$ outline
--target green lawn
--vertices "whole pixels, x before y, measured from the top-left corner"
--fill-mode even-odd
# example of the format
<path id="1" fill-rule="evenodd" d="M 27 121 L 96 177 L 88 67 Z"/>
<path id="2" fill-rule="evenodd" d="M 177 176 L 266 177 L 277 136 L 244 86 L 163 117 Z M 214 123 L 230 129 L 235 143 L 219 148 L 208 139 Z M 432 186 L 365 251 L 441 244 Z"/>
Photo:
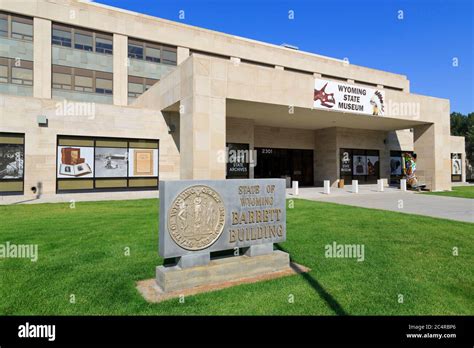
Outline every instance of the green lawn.
<path id="1" fill-rule="evenodd" d="M 158 304 L 147 304 L 135 289 L 135 281 L 154 277 L 154 268 L 162 262 L 157 254 L 158 232 L 158 200 L 77 203 L 74 210 L 67 204 L 52 204 L 9 206 L 0 206 L 0 243 L 39 244 L 39 260 L 35 263 L 25 259 L 0 259 L 0 315 L 75 315 L 112 315 L 237 314 L 332 315 L 337 314 L 386 315 L 474 314 L 474 224 L 303 200 L 294 200 L 294 208 L 287 211 L 288 240 L 280 246 L 290 252 L 293 260 L 312 269 L 310 273 L 251 284 L 242 285 L 215 292 L 189 297 L 182 303 L 175 299 Z M 324 257 L 324 246 L 334 241 L 343 244 L 356 243 L 365 245 L 365 261 L 359 263 L 354 259 L 332 259 Z M 459 256 L 452 256 L 452 247 L 459 247 Z M 75 295 L 76 304 L 69 303 L 71 293 Z M 398 294 L 404 295 L 404 303 L 398 303 Z M 131 255 L 126 257 L 123 250 L 130 247 Z M 290 295 L 294 295 L 294 304 L 287 301 Z"/>
<path id="2" fill-rule="evenodd" d="M 474 185 L 470 185 L 472 186 L 456 186 L 452 187 L 452 191 L 432 192 L 425 192 L 424 194 L 438 195 L 443 196 L 457 197 L 462 198 L 467 198 L 474 199 Z"/>

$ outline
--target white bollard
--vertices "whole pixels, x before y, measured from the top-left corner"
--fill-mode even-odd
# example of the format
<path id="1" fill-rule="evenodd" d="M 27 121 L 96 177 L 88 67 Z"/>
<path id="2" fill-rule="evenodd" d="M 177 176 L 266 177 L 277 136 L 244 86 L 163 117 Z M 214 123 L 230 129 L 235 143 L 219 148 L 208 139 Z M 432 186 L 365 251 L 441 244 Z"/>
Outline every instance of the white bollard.
<path id="1" fill-rule="evenodd" d="M 377 182 L 378 192 L 383 192 L 384 190 L 384 180 L 382 179 L 378 179 Z"/>
<path id="2" fill-rule="evenodd" d="M 297 196 L 299 193 L 298 181 L 293 181 L 292 183 L 293 191 L 293 195 Z"/>
<path id="3" fill-rule="evenodd" d="M 352 180 L 352 193 L 357 193 L 359 192 L 358 185 L 358 180 Z"/>
<path id="4" fill-rule="evenodd" d="M 407 189 L 406 183 L 406 179 L 400 179 L 400 190 L 402 191 L 406 191 Z"/>
<path id="5" fill-rule="evenodd" d="M 324 194 L 330 194 L 330 181 L 328 180 L 324 180 Z"/>

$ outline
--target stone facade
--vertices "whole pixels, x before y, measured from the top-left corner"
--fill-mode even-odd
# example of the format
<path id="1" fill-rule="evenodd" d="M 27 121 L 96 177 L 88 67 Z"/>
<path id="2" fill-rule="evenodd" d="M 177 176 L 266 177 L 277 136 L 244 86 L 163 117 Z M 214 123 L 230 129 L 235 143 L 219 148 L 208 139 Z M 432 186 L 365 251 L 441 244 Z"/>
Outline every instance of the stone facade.
<path id="1" fill-rule="evenodd" d="M 56 135 L 70 135 L 159 139 L 160 148 L 159 165 L 159 179 L 224 179 L 227 167 L 221 156 L 228 142 L 249 144 L 250 149 L 264 147 L 314 150 L 314 180 L 316 184 L 329 179 L 334 186 L 339 178 L 339 148 L 379 149 L 381 162 L 381 178 L 389 174 L 388 160 L 391 150 L 413 150 L 418 153 L 418 173 L 432 190 L 450 190 L 450 152 L 461 153 L 465 159 L 464 140 L 450 136 L 449 100 L 409 94 L 409 81 L 405 76 L 353 65 L 339 60 L 246 39 L 143 15 L 74 0 L 39 0 L 28 2 L 3 0 L 2 10 L 34 18 L 34 43 L 24 43 L 17 40 L 0 39 L 0 48 L 7 44 L 8 50 L 0 50 L 0 56 L 9 57 L 18 55 L 34 61 L 34 86 L 22 91 L 18 86 L 0 84 L 0 132 L 24 133 L 26 146 L 25 179 L 25 198 L 33 197 L 28 188 L 42 181 L 45 196 L 55 197 Z M 387 102 L 397 106 L 408 102 L 418 107 L 419 112 L 404 114 L 391 107 L 383 117 L 377 117 L 313 109 L 314 77 L 343 80 L 350 84 L 374 84 L 384 89 Z M 51 64 L 67 65 L 113 73 L 113 96 L 92 96 L 74 92 L 51 90 Z M 113 34 L 113 56 L 108 56 L 52 46 L 50 37 L 53 21 Z M 128 59 L 127 44 L 128 37 L 177 46 L 177 67 L 173 67 Z M 59 115 L 56 108 L 64 98 L 95 103 L 96 112 L 93 118 Z M 134 101 L 128 97 L 128 75 L 159 79 L 158 83 Z M 40 114 L 48 118 L 48 127 L 39 127 L 36 120 Z M 195 52 L 210 52 L 206 56 Z M 250 178 L 255 169 L 250 168 Z"/>

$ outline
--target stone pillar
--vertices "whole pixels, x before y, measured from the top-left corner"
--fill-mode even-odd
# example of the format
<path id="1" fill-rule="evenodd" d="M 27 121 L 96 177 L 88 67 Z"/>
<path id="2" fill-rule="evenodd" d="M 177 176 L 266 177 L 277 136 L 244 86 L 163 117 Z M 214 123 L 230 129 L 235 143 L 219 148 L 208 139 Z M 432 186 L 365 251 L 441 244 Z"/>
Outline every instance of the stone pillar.
<path id="1" fill-rule="evenodd" d="M 338 166 L 339 160 L 337 144 L 337 132 L 335 127 L 328 128 L 317 130 L 315 132 L 314 165 L 314 186 L 323 186 L 324 180 L 328 180 L 331 182 L 331 186 L 336 187 L 339 176 L 339 168 Z"/>
<path id="2" fill-rule="evenodd" d="M 180 151 L 181 155 L 180 176 L 181 179 L 225 179 L 226 170 L 225 153 L 225 135 L 226 111 L 225 98 L 218 98 L 200 95 L 195 95 L 181 100 L 180 141 Z"/>
<path id="3" fill-rule="evenodd" d="M 451 190 L 450 164 L 449 127 L 444 127 L 438 124 L 427 124 L 414 127 L 414 151 L 417 155 L 416 166 L 417 169 L 416 174 L 420 184 L 426 184 L 428 189 L 435 191 L 447 190 Z"/>
<path id="4" fill-rule="evenodd" d="M 177 50 L 177 65 L 181 64 L 185 59 L 189 57 L 190 53 L 190 52 L 189 48 L 182 47 L 178 47 Z"/>
<path id="5" fill-rule="evenodd" d="M 180 173 L 180 179 L 225 179 L 226 171 L 226 100 L 225 85 L 219 89 L 219 93 L 212 91 L 213 82 L 219 78 L 219 62 L 213 62 L 207 57 L 194 56 L 189 70 L 186 66 L 181 77 L 180 124 L 180 152 L 181 156 Z M 222 76 L 221 80 L 225 80 L 225 69 Z"/>
<path id="6" fill-rule="evenodd" d="M 124 106 L 128 106 L 128 40 L 127 36 L 116 34 L 114 34 L 113 39 L 113 101 L 114 105 Z"/>
<path id="7" fill-rule="evenodd" d="M 42 98 L 51 99 L 51 78 L 52 74 L 51 71 L 52 57 L 51 50 L 52 52 L 51 43 L 51 21 L 35 17 L 34 20 L 34 56 L 33 71 L 34 77 L 33 96 L 36 98 Z"/>

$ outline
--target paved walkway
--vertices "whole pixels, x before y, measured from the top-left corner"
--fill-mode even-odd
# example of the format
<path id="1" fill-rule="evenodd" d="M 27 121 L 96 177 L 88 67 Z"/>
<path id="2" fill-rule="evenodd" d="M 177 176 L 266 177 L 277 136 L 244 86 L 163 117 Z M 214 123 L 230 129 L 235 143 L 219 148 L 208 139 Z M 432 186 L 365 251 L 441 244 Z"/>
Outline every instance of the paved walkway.
<path id="1" fill-rule="evenodd" d="M 291 189 L 287 189 L 287 198 L 293 197 L 341 204 L 355 206 L 393 211 L 411 214 L 415 214 L 474 223 L 474 199 L 469 199 L 421 194 L 411 191 L 403 192 L 396 188 L 390 187 L 384 189 L 384 192 L 377 192 L 377 185 L 359 185 L 359 194 L 350 193 L 351 187 L 347 186 L 343 189 L 331 188 L 331 195 L 324 195 L 322 187 L 306 188 L 299 188 L 299 196 L 294 196 Z M 404 206 L 399 208 L 400 201 Z"/>

